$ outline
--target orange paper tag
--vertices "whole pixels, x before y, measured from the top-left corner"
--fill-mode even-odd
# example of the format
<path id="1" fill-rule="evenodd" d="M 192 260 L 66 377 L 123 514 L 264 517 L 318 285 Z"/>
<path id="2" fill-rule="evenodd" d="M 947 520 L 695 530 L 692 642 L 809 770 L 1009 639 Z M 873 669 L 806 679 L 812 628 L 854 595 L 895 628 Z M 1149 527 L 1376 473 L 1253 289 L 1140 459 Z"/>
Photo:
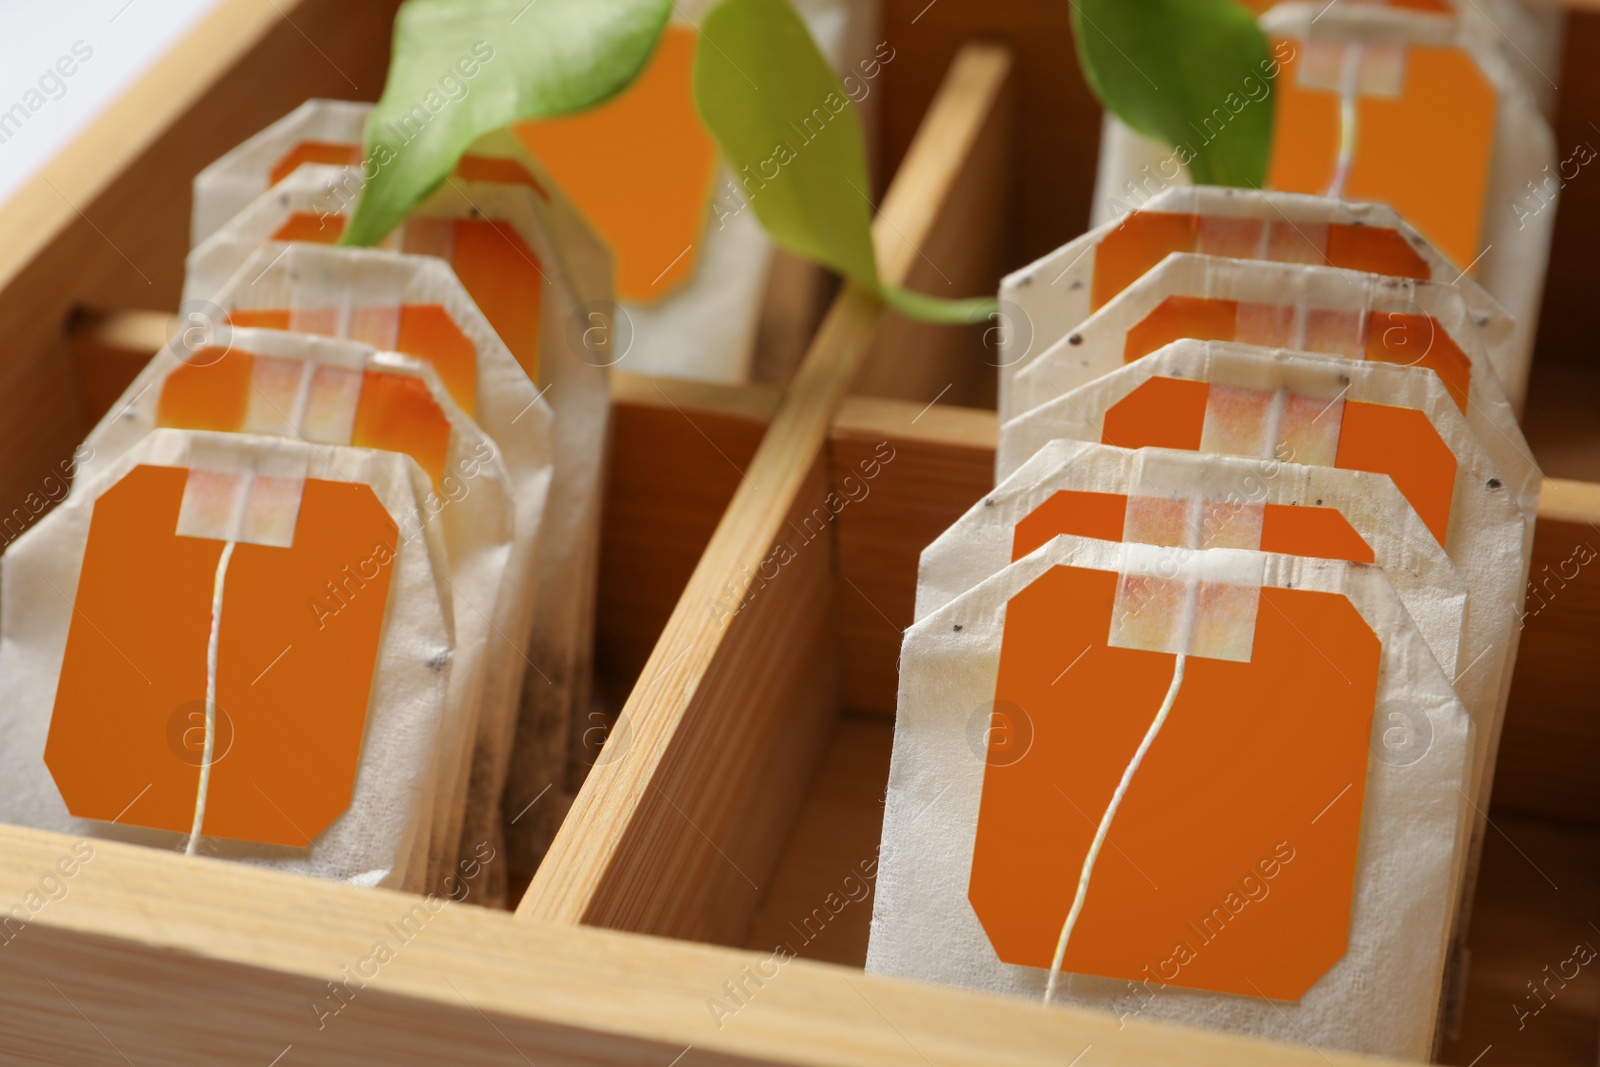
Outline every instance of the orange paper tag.
<path id="1" fill-rule="evenodd" d="M 1431 369 L 1439 376 L 1459 408 L 1466 411 L 1472 371 L 1471 361 L 1437 320 L 1428 315 L 1376 311 L 1364 313 L 1278 304 L 1258 304 L 1190 296 L 1168 296 L 1126 334 L 1123 359 L 1129 363 L 1179 339 L 1227 341 L 1291 349 Z"/>
<path id="2" fill-rule="evenodd" d="M 95 500 L 44 759 L 73 816 L 188 833 L 203 806 L 202 835 L 300 848 L 308 845 L 346 810 L 352 798 L 397 545 L 397 530 L 370 486 L 306 478 L 288 548 L 183 535 L 179 522 L 195 471 L 141 464 Z M 200 786 L 208 733 L 212 742 L 208 784 L 202 797 Z M 214 733 L 205 726 L 208 697 L 215 701 Z M 214 640 L 215 671 L 207 664 Z"/>
<path id="3" fill-rule="evenodd" d="M 1241 395 L 1256 391 L 1228 389 L 1219 404 L 1213 396 L 1218 388 L 1202 382 L 1153 376 L 1107 410 L 1101 442 L 1126 448 L 1163 447 L 1189 451 L 1208 450 L 1388 474 L 1441 545 L 1446 542 L 1457 467 L 1456 459 L 1422 410 L 1352 401 L 1318 402 L 1311 400 L 1295 407 L 1326 409 L 1330 414 L 1305 418 L 1314 447 L 1325 444 L 1316 430 L 1321 420 L 1333 418 L 1332 410 L 1340 409 L 1331 464 L 1299 454 L 1277 433 L 1264 450 L 1237 451 L 1232 447 L 1203 448 L 1208 426 L 1229 418 L 1249 425 L 1212 433 L 1212 444 L 1249 439 L 1260 445 L 1267 438 L 1242 432 L 1270 418 L 1273 393 L 1256 393 L 1257 404 L 1246 408 Z M 1290 396 L 1280 406 L 1288 410 Z"/>
<path id="4" fill-rule="evenodd" d="M 257 356 L 235 349 L 216 356 L 201 351 L 194 360 L 174 369 L 162 383 L 156 418 L 156 426 L 224 432 L 253 432 L 276 436 L 302 437 L 314 442 L 399 452 L 413 457 L 436 485 L 442 476 L 450 442 L 451 424 L 420 378 L 377 370 L 349 370 L 301 361 Z"/>
<path id="5" fill-rule="evenodd" d="M 1090 308 L 1099 309 L 1171 254 L 1188 252 L 1236 258 L 1308 264 L 1418 279 L 1430 278 L 1430 267 L 1398 231 L 1381 227 L 1340 224 L 1295 224 L 1279 219 L 1231 218 L 1139 210 L 1129 215 L 1096 246 Z"/>
<path id="6" fill-rule="evenodd" d="M 1460 47 L 1384 46 L 1348 40 L 1322 39 L 1273 43 L 1291 45 L 1294 53 L 1276 79 L 1277 108 L 1267 185 L 1271 189 L 1387 203 L 1460 267 L 1474 264 L 1482 251 L 1482 229 L 1497 111 L 1496 92 L 1470 54 Z M 1346 132 L 1354 137 L 1341 167 L 1341 141 Z M 1354 125 L 1347 132 L 1340 112 L 1346 102 Z"/>
<path id="7" fill-rule="evenodd" d="M 1247 661 L 1191 655 L 1169 716 L 1131 781 L 1096 862 L 1062 964 L 1064 971 L 1295 1001 L 1346 953 L 1380 655 L 1379 641 L 1346 598 L 1309 590 L 1221 588 L 1223 610 L 1241 595 L 1259 599 Z M 1049 969 L 1099 822 L 1175 677 L 1173 654 L 1108 644 L 1123 576 L 1110 571 L 1055 566 L 1007 603 L 995 704 L 1029 708 L 1034 733 L 1026 759 L 991 752 L 984 774 L 968 897 L 1001 961 Z"/>
<path id="8" fill-rule="evenodd" d="M 516 124 L 515 133 L 612 249 L 616 264 L 617 295 L 626 301 L 648 303 L 667 295 L 693 276 L 718 157 L 714 141 L 700 120 L 693 101 L 691 79 L 698 32 L 693 26 L 673 23 L 668 26 L 644 72 L 627 90 L 603 105 L 577 115 Z"/>

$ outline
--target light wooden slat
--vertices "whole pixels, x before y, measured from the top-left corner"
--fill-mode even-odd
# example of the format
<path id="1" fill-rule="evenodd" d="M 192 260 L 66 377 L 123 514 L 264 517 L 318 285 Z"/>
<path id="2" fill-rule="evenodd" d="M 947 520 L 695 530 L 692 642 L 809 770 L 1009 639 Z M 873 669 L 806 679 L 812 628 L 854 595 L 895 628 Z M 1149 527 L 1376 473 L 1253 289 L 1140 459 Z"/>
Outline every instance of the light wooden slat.
<path id="1" fill-rule="evenodd" d="M 840 561 L 836 604 L 844 707 L 892 714 L 895 708 L 901 631 L 912 622 L 919 559 L 922 549 L 948 527 L 993 484 L 994 414 L 937 405 L 922 409 L 911 402 L 853 398 L 845 403 L 835 422 L 830 451 L 835 487 L 842 490 L 853 475 L 865 494 L 840 512 L 838 519 Z M 893 456 L 875 468 L 868 465 L 882 455 Z M 867 480 L 862 472 L 877 469 L 878 477 Z"/>
<path id="2" fill-rule="evenodd" d="M 1539 508 L 1540 520 L 1587 525 L 1592 525 L 1600 521 L 1600 483 L 1585 482 L 1568 479 L 1548 478 L 1543 483 Z"/>
<path id="3" fill-rule="evenodd" d="M 844 716 L 803 810 L 744 940 L 747 949 L 768 953 L 782 949 L 804 959 L 864 967 L 867 952 L 888 773 L 893 740 L 893 723 L 881 716 Z"/>
<path id="4" fill-rule="evenodd" d="M 832 307 L 663 633 L 622 713 L 626 728 L 606 743 L 619 748 L 592 771 L 517 912 L 522 917 L 684 935 L 742 937 L 767 868 L 749 869 L 722 855 L 722 841 L 773 842 L 759 857 L 769 866 L 790 826 L 836 713 L 830 613 L 826 609 L 830 544 L 810 544 L 805 519 L 821 502 L 823 449 L 832 417 L 873 341 L 883 312 L 875 297 L 849 285 Z M 972 46 L 957 60 L 949 80 L 963 91 L 941 96 L 926 119 L 923 142 L 889 191 L 874 229 L 887 280 L 904 281 L 918 245 L 934 232 L 959 186 L 1001 163 L 973 152 L 1006 84 L 1010 57 L 997 47 Z M 737 793 L 723 799 L 718 780 L 752 772 L 768 783 L 748 806 Z M 775 677 L 795 679 L 792 691 L 761 684 Z M 703 872 L 710 883 L 683 877 Z"/>
<path id="5" fill-rule="evenodd" d="M 779 390 L 760 386 L 736 387 L 617 374 L 612 377 L 613 417 L 608 476 L 602 517 L 596 643 L 597 682 L 618 708 L 632 687 L 735 491 L 778 404 Z M 573 773 L 578 774 L 595 760 L 604 729 L 578 733 Z M 568 784 L 575 792 L 581 776 Z"/>
<path id="6" fill-rule="evenodd" d="M 918 239 L 890 230 L 884 252 L 885 267 L 898 273 L 909 288 L 948 297 L 991 295 L 1005 267 L 1003 214 L 995 208 L 1008 202 L 1014 174 L 1006 167 L 984 167 L 950 190 L 942 226 Z M 958 328 L 917 323 L 892 312 L 885 316 L 871 351 L 852 385 L 852 393 L 977 406 L 992 405 L 996 394 L 995 368 L 981 357 L 978 345 L 985 326 Z M 950 116 L 949 121 L 971 123 L 980 115 L 987 117 L 969 153 L 980 158 L 1013 159 L 1012 82 L 997 87 L 985 83 L 990 73 L 980 65 L 957 62 L 942 85 L 932 107 Z M 901 185 L 907 198 L 922 197 L 943 180 L 939 167 L 952 161 L 942 145 L 924 137 L 913 144 L 901 165 L 901 173 L 921 183 L 922 189 L 909 180 Z M 1007 94 L 1004 100 L 990 98 L 996 89 Z"/>
<path id="7" fill-rule="evenodd" d="M 148 360 L 165 342 L 172 333 L 176 320 L 174 316 L 152 311 L 111 312 L 100 309 L 78 309 L 68 322 L 67 345 L 77 382 L 83 424 L 89 426 L 114 403 Z"/>
<path id="8" fill-rule="evenodd" d="M 623 704 L 738 484 L 777 403 L 777 390 L 642 378 L 621 373 L 612 376 L 613 414 L 608 468 L 602 508 L 595 628 L 595 700 L 569 733 L 565 777 L 546 797 L 546 781 L 513 776 L 508 782 L 502 808 L 513 817 L 538 810 L 536 829 L 515 840 L 510 866 L 510 883 L 520 898 L 570 803 L 608 735 L 615 710 Z"/>
<path id="9" fill-rule="evenodd" d="M 847 968 L 795 960 L 759 989 L 745 976 L 768 956 L 587 928 L 526 922 L 486 909 L 450 904 L 431 915 L 418 898 L 97 840 L 90 860 L 64 881 L 44 883 L 57 896 L 0 939 L 0 1059 L 9 1064 L 285 1065 L 581 1064 L 644 1067 L 767 1064 L 868 1067 L 980 1064 L 996 1067 L 1058 1067 L 1090 1044 L 1096 1067 L 1219 1066 L 1270 1062 L 1295 1067 L 1356 1067 L 1373 1061 L 1131 1021 L 1124 1029 L 1106 1015 L 862 975 Z M 76 842 L 65 836 L 0 826 L 0 902 L 19 909 Z M 718 1020 L 707 1005 L 739 981 L 754 994 L 737 1014 Z M 328 1018 L 312 1008 L 359 968 L 369 980 L 350 982 L 343 1011 Z M 386 963 L 370 963 L 380 941 L 393 955 Z M 413 932 L 403 937 L 397 926 L 410 915 Z"/>

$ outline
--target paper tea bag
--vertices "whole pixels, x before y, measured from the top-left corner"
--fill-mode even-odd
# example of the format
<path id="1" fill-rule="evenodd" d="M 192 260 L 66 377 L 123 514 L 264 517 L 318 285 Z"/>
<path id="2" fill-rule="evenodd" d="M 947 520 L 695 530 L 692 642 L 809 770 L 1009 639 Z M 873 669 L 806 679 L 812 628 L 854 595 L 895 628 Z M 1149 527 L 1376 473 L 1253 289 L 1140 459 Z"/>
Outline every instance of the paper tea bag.
<path id="1" fill-rule="evenodd" d="M 437 523 L 406 536 L 429 485 L 415 461 L 394 453 L 264 438 L 159 429 L 146 436 L 12 544 L 3 558 L 0 609 L 0 821 L 59 832 L 119 839 L 365 885 L 422 889 L 431 817 L 435 752 L 442 744 L 454 641 L 445 549 Z"/>
<path id="2" fill-rule="evenodd" d="M 1268 188 L 1389 204 L 1459 268 L 1478 280 L 1513 315 L 1521 338 L 1535 336 L 1560 185 L 1555 140 L 1535 101 L 1504 56 L 1502 34 L 1471 27 L 1462 17 L 1362 4 L 1293 3 L 1276 6 L 1260 20 L 1269 37 L 1275 81 L 1240 91 L 1256 101 L 1269 91 L 1276 107 L 1274 144 L 1266 183 Z M 1195 157 L 1226 128 L 1241 94 L 1225 106 L 1185 146 L 1126 151 L 1127 142 L 1103 144 L 1097 185 L 1095 225 L 1135 208 L 1181 173 L 1180 161 Z M 1342 113 L 1355 117 L 1349 152 L 1341 158 Z M 1506 381 L 1507 393 L 1518 396 L 1515 380 Z M 1118 141 L 1111 122 L 1105 139 Z"/>
<path id="3" fill-rule="evenodd" d="M 636 372 L 736 382 L 747 381 L 773 248 L 747 203 L 759 179 L 734 174 L 720 159 L 714 141 L 697 116 L 689 79 L 700 38 L 695 26 L 709 3 L 680 4 L 639 80 L 612 101 L 580 114 L 515 126 L 518 141 L 608 244 L 616 264 L 616 289 L 631 335 L 625 367 Z M 371 105 L 314 99 L 228 153 L 196 178 L 192 238 L 196 245 L 302 162 L 354 168 L 362 183 L 376 173 L 381 156 L 365 157 L 362 147 Z M 875 111 L 874 79 L 894 53 L 877 35 L 877 3 L 815 0 L 795 5 L 820 47 L 842 76 L 853 105 Z M 464 56 L 455 92 L 465 100 L 484 61 Z M 456 179 L 474 174 L 481 163 L 470 153 Z"/>
<path id="4" fill-rule="evenodd" d="M 506 135 L 479 141 L 457 175 L 435 192 L 389 240 L 390 245 L 448 261 L 467 292 L 555 412 L 555 479 L 546 533 L 539 599 L 556 614 L 539 614 L 539 632 L 550 638 L 543 658 L 535 653 L 525 698 L 530 708 L 518 733 L 506 806 L 520 814 L 551 785 L 565 791 L 569 746 L 579 744 L 570 722 L 588 713 L 603 457 L 611 408 L 606 374 L 628 342 L 612 313 L 609 261 L 592 233 Z M 191 252 L 186 290 L 189 299 L 205 299 L 263 241 L 334 243 L 363 188 L 361 171 L 302 165 Z M 518 818 L 513 866 L 531 870 L 556 830 L 560 805 L 553 803 Z M 490 900 L 502 893 L 506 864 L 491 870 Z"/>
<path id="5" fill-rule="evenodd" d="M 1299 54 L 1285 65 L 1279 88 L 1275 142 L 1267 186 L 1288 191 L 1321 193 L 1386 202 L 1452 260 L 1495 295 L 1530 336 L 1536 330 L 1555 219 L 1557 155 L 1553 131 L 1499 50 L 1488 42 L 1504 38 L 1470 28 L 1468 20 L 1362 6 L 1338 7 L 1320 19 L 1314 3 L 1285 4 L 1262 17 L 1263 27 L 1275 42 L 1293 42 Z M 1349 150 L 1340 154 L 1339 115 L 1353 115 Z"/>
<path id="6" fill-rule="evenodd" d="M 1052 439 L 1097 440 L 1125 447 L 1159 447 L 1266 458 L 1387 474 L 1458 569 L 1468 588 L 1468 608 L 1461 646 L 1462 666 L 1452 680 L 1479 731 L 1472 795 L 1478 806 L 1470 863 L 1475 866 L 1482 839 L 1498 743 L 1518 644 L 1532 542 L 1532 521 L 1518 509 L 1508 485 L 1436 376 L 1380 363 L 1329 360 L 1218 342 L 1180 341 L 1006 424 L 1001 431 L 999 465 L 1002 477 Z"/>
<path id="7" fill-rule="evenodd" d="M 1494 363 L 1497 376 L 1519 411 L 1532 355 L 1533 332 L 1517 332 L 1507 312 L 1475 280 L 1465 276 L 1388 207 L 1307 195 L 1213 186 L 1180 186 L 1161 191 L 1137 211 L 1106 223 L 1003 279 L 999 294 L 1011 327 L 1002 334 L 1000 405 L 1004 418 L 1021 412 L 1010 399 L 1010 378 L 1174 252 L 1297 263 L 1444 283 L 1458 289 Z"/>
<path id="8" fill-rule="evenodd" d="M 1019 412 L 1060 396 L 1083 382 L 1181 338 L 1228 341 L 1313 352 L 1336 358 L 1426 368 L 1438 374 L 1532 519 L 1540 478 L 1518 423 L 1490 366 L 1469 312 L 1453 286 L 1301 265 L 1284 265 L 1183 254 L 1169 257 L 1016 375 L 1012 393 Z"/>
<path id="9" fill-rule="evenodd" d="M 361 250 L 292 243 L 260 248 L 216 295 L 212 313 L 223 321 L 350 338 L 430 362 L 456 402 L 495 443 L 510 476 L 517 509 L 518 547 L 504 584 L 524 595 L 517 627 L 497 633 L 494 650 L 526 649 L 526 654 L 507 655 L 514 687 L 520 670 L 526 685 L 518 729 L 521 773 L 539 776 L 540 787 L 561 780 L 566 760 L 565 733 L 581 672 L 586 673 L 594 548 L 585 542 L 573 513 L 593 508 L 599 458 L 582 452 L 586 431 L 563 432 L 543 399 L 451 271 L 439 259 L 375 250 Z M 499 797 L 516 757 L 516 750 L 475 753 L 474 796 Z M 466 825 L 466 847 L 500 839 L 491 826 Z M 575 418 L 582 416 L 584 380 L 571 383 Z M 475 801 L 469 808 L 469 820 L 493 818 Z M 489 869 L 494 880 L 506 877 L 502 866 Z M 486 883 L 491 900 L 500 882 Z M 553 396 L 561 381 L 544 387 Z"/>
<path id="10" fill-rule="evenodd" d="M 520 703 L 524 648 L 499 635 L 526 632 L 533 592 L 527 578 L 536 547 L 537 525 L 517 539 L 509 476 L 492 441 L 456 407 L 429 364 L 351 342 L 269 330 L 229 329 L 216 346 L 191 352 L 169 344 L 150 362 L 86 440 L 91 456 L 80 468 L 88 483 L 156 427 L 245 433 L 400 452 L 415 459 L 431 480 L 419 521 L 441 524 L 457 635 L 446 715 L 461 727 L 447 731 L 452 747 L 444 752 L 431 841 L 430 886 L 447 876 L 459 859 L 463 819 L 468 809 L 497 813 L 505 757 L 512 744 Z M 475 760 L 481 768 L 476 795 L 467 794 Z M 547 491 L 548 474 L 535 479 L 536 496 Z M 515 553 L 517 585 L 504 581 Z"/>
<path id="11" fill-rule="evenodd" d="M 1274 457 L 1252 458 L 1150 448 L 1134 450 L 1084 441 L 1052 440 L 930 544 L 920 558 L 915 616 L 919 620 L 1059 535 L 1197 549 L 1233 548 L 1373 564 L 1382 569 L 1440 664 L 1453 679 L 1465 623 L 1467 587 L 1452 562 L 1390 478 L 1380 474 L 1283 462 Z M 1420 736 L 1401 722 L 1385 743 L 1396 748 Z"/>
<path id="12" fill-rule="evenodd" d="M 1547 117 L 1553 121 L 1555 116 L 1556 80 L 1561 74 L 1565 13 L 1559 8 L 1525 4 L 1518 0 L 1345 0 L 1345 4 L 1362 4 L 1460 16 L 1468 31 L 1492 48 L 1498 49 L 1515 70 L 1525 86 L 1538 100 Z M 1246 6 L 1259 16 L 1277 6 L 1276 0 L 1244 0 Z"/>
<path id="13" fill-rule="evenodd" d="M 719 154 L 693 103 L 691 77 L 695 54 L 704 40 L 695 26 L 714 3 L 702 0 L 678 7 L 641 79 L 612 101 L 583 114 L 515 125 L 516 137 L 569 195 L 606 241 L 615 258 L 617 299 L 631 329 L 632 343 L 623 366 L 632 372 L 737 383 L 749 380 L 757 331 L 767 291 L 773 247 L 749 205 L 761 196 L 767 180 L 751 169 L 736 174 Z M 896 52 L 877 34 L 878 4 L 836 0 L 814 0 L 794 5 L 822 52 L 841 77 L 845 91 L 818 102 L 823 110 L 797 117 L 786 147 L 797 153 L 823 134 L 849 103 L 869 128 L 878 102 L 872 81 Z"/>
<path id="14" fill-rule="evenodd" d="M 1381 570 L 1360 564 L 1223 549 L 1195 551 L 1059 537 L 913 625 L 904 637 L 896 728 L 867 970 L 1101 1008 L 1118 1014 L 1419 1060 L 1428 1056 L 1455 902 L 1473 741 L 1470 719 Z M 1396 710 L 1431 731 L 1431 744 L 1388 758 L 1382 736 Z"/>

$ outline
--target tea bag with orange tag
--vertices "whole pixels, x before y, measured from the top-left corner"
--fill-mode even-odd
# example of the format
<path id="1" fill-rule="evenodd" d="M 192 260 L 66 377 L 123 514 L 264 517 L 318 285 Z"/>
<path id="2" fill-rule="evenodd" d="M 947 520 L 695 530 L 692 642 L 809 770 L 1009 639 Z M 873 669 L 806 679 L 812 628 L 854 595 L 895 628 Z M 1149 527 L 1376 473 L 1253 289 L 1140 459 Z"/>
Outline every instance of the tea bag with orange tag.
<path id="1" fill-rule="evenodd" d="M 1251 102 L 1272 96 L 1275 131 L 1266 180 L 1267 188 L 1388 204 L 1468 277 L 1475 277 L 1516 321 L 1519 351 L 1529 351 L 1536 332 L 1560 185 L 1558 167 L 1577 167 L 1594 153 L 1558 162 L 1552 129 L 1508 57 L 1504 32 L 1474 24 L 1475 13 L 1424 11 L 1367 3 L 1290 3 L 1274 6 L 1260 18 L 1270 46 L 1270 85 L 1258 80 Z M 1152 193 L 1181 178 L 1179 161 L 1203 152 L 1227 127 L 1228 111 L 1179 148 L 1156 145 L 1107 120 L 1092 224 L 1097 225 L 1139 208 Z M 1505 390 L 1520 403 L 1522 385 L 1508 375 Z M 1537 78 L 1545 89 L 1553 88 L 1553 68 Z"/>
<path id="2" fill-rule="evenodd" d="M 1341 6 L 1371 6 L 1459 21 L 1460 38 L 1475 52 L 1497 52 L 1501 58 L 1500 71 L 1509 70 L 1531 96 L 1548 122 L 1554 123 L 1563 60 L 1565 13 L 1558 5 L 1526 4 L 1518 0 L 1344 0 Z M 1173 156 L 1173 148 L 1141 135 L 1108 113 L 1102 129 L 1100 190 L 1116 197 L 1116 190 L 1137 174 L 1147 176 Z M 1259 18 L 1279 6 L 1277 0 L 1242 0 Z M 1286 62 L 1298 53 L 1293 42 L 1273 41 L 1273 54 Z M 1094 215 L 1096 224 L 1120 213 L 1115 201 L 1106 204 L 1096 203 Z M 1262 100 L 1261 79 L 1241 83 L 1242 95 L 1254 101 Z M 1274 78 L 1282 64 L 1271 61 L 1260 72 Z M 1215 120 L 1206 132 L 1213 138 L 1218 131 Z M 1236 106 L 1238 97 L 1224 106 Z"/>
<path id="3" fill-rule="evenodd" d="M 1504 35 L 1473 28 L 1470 19 L 1363 5 L 1336 7 L 1321 18 L 1315 4 L 1281 4 L 1260 21 L 1272 41 L 1292 43 L 1298 54 L 1286 63 L 1278 88 L 1276 134 L 1266 183 L 1270 188 L 1379 201 L 1390 205 L 1452 261 L 1499 299 L 1516 321 L 1523 338 L 1536 333 L 1556 213 L 1558 159 L 1552 129 L 1498 47 Z M 1507 392 L 1520 396 L 1519 382 L 1507 379 Z M 1541 86 L 1554 89 L 1549 76 L 1540 76 Z"/>
<path id="4" fill-rule="evenodd" d="M 1363 471 L 1301 465 L 1270 457 L 1250 457 L 1149 448 L 1135 450 L 1078 440 L 1053 440 L 928 545 L 920 559 L 915 617 L 920 619 L 1058 535 L 1201 548 L 1236 548 L 1374 564 L 1383 570 L 1440 663 L 1455 663 L 1459 655 L 1467 603 L 1467 585 L 1420 517 L 1388 476 Z"/>
<path id="5" fill-rule="evenodd" d="M 1455 288 L 1436 283 L 1318 267 L 1179 254 L 1167 258 L 1015 375 L 1011 397 L 1018 414 L 1182 337 L 1304 350 L 1343 362 L 1358 360 L 1426 369 L 1440 378 L 1510 484 L 1531 521 L 1539 476 L 1514 413 L 1507 402 L 1471 313 Z"/>
<path id="6" fill-rule="evenodd" d="M 1100 226 L 1001 280 L 1000 298 L 1012 328 L 1003 332 L 1000 375 L 1002 417 L 1021 413 L 1011 398 L 1011 378 L 1173 253 L 1182 253 L 1294 263 L 1442 283 L 1457 289 L 1481 335 L 1495 373 L 1515 407 L 1520 407 L 1532 354 L 1533 332 L 1517 330 L 1507 311 L 1472 278 L 1467 277 L 1388 207 L 1299 194 L 1210 186 L 1169 188 L 1147 201 L 1141 209 Z"/>
<path id="7" fill-rule="evenodd" d="M 1527 89 L 1537 99 L 1547 118 L 1554 122 L 1557 82 L 1561 76 L 1565 13 L 1560 7 L 1525 3 L 1520 0 L 1344 0 L 1350 6 L 1366 5 L 1461 18 L 1463 32 L 1472 36 L 1483 47 L 1499 51 Z M 1277 0 L 1245 0 L 1246 6 L 1260 16 L 1278 6 Z"/>
<path id="8" fill-rule="evenodd" d="M 1060 536 L 919 621 L 905 633 L 895 736 L 867 970 L 1089 1006 L 1131 1017 L 1219 1028 L 1321 1047 L 1416 1059 L 1428 1056 L 1457 893 L 1473 747 L 1471 720 L 1382 571 L 1362 564 L 1225 549 L 1195 550 L 1102 542 Z M 1429 730 L 1431 743 L 1401 759 L 1384 758 L 1383 734 L 1395 709 Z"/>
<path id="9" fill-rule="evenodd" d="M 579 536 L 582 510 L 597 506 L 593 499 L 599 456 L 587 458 L 579 446 L 589 430 L 574 429 L 565 436 L 537 390 L 450 269 L 435 257 L 291 243 L 260 248 L 216 294 L 210 313 L 229 323 L 248 323 L 312 334 L 352 338 L 423 360 L 433 367 L 455 400 L 497 447 L 509 475 L 517 512 L 517 541 L 504 586 L 521 600 L 514 628 L 497 630 L 490 649 L 504 669 L 490 672 L 513 692 L 524 686 L 517 747 L 475 754 L 474 791 L 465 832 L 469 849 L 484 840 L 498 841 L 495 809 L 519 746 L 522 773 L 539 778 L 539 789 L 562 780 L 566 758 L 566 736 L 580 665 L 588 663 L 587 633 L 593 548 Z M 506 865 L 490 868 L 492 897 Z M 581 415 L 584 402 L 580 381 L 573 410 Z M 563 456 L 573 461 L 563 475 Z"/>
<path id="10" fill-rule="evenodd" d="M 159 429 L 147 435 L 10 546 L 0 566 L 0 778 L 0 820 L 56 831 L 110 837 L 366 885 L 423 888 L 439 751 L 456 725 L 446 715 L 454 642 L 445 545 L 437 522 L 407 538 L 429 484 L 413 459 L 394 453 L 256 437 Z"/>
<path id="11" fill-rule="evenodd" d="M 519 554 L 515 574 L 526 575 L 534 543 L 517 543 L 510 478 L 494 444 L 453 402 L 429 364 L 355 343 L 293 333 L 245 328 L 225 330 L 213 347 L 190 352 L 173 343 L 159 352 L 85 441 L 93 457 L 80 468 L 87 484 L 156 427 L 234 432 L 401 452 L 415 459 L 431 480 L 420 521 L 439 523 L 444 536 L 456 634 L 447 715 L 464 728 L 449 730 L 434 812 L 429 881 L 435 887 L 457 863 L 466 811 L 497 813 L 498 780 L 486 769 L 495 753 L 509 752 L 520 704 L 521 650 L 500 634 L 526 632 L 529 594 L 525 581 L 506 583 L 513 555 Z M 494 790 L 494 795 L 468 795 L 475 759 L 486 768 L 475 777 L 478 793 Z M 548 477 L 537 480 L 535 493 L 545 490 Z M 487 839 L 466 842 L 469 851 Z"/>
<path id="12" fill-rule="evenodd" d="M 1503 33 L 1472 26 L 1472 16 L 1361 3 L 1283 3 L 1262 14 L 1276 79 L 1264 88 L 1275 103 L 1274 136 L 1265 185 L 1271 189 L 1383 203 L 1396 211 L 1467 277 L 1477 278 L 1517 323 L 1518 352 L 1530 352 L 1536 334 L 1560 183 L 1554 133 L 1505 55 Z M 1121 124 L 1108 119 L 1092 223 L 1096 226 L 1134 210 L 1180 175 L 1178 160 L 1204 151 L 1227 125 L 1213 122 L 1179 150 L 1115 133 Z M 1524 357 L 1516 374 L 1506 374 L 1506 392 L 1520 404 L 1527 365 Z M 1548 89 L 1555 70 L 1538 78 Z"/>
<path id="13" fill-rule="evenodd" d="M 1050 441 L 1063 438 L 1103 442 L 1133 448 L 1153 446 L 1366 471 L 1389 476 L 1457 568 L 1469 591 L 1461 648 L 1462 667 L 1452 679 L 1478 730 L 1471 795 L 1477 805 L 1469 863 L 1475 869 L 1485 827 L 1489 788 L 1521 629 L 1521 616 L 1532 545 L 1532 521 L 1512 494 L 1513 483 L 1501 472 L 1438 377 L 1415 368 L 1325 358 L 1226 343 L 1185 340 L 1174 343 L 1008 423 L 1001 431 L 999 470 L 1007 473 Z"/>

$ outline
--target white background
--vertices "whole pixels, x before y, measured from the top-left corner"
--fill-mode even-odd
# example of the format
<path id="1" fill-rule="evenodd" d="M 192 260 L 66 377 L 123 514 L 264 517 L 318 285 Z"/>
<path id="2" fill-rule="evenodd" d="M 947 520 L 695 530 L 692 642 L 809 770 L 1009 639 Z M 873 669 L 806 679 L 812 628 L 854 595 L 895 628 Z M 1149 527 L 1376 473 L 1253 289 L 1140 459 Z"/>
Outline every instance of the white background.
<path id="1" fill-rule="evenodd" d="M 168 49 L 218 0 L 0 0 L 0 113 L 20 102 L 29 90 L 39 88 L 39 78 L 80 40 L 94 52 L 69 79 L 65 77 L 66 91 L 58 100 L 45 93 L 46 103 L 23 124 L 21 130 L 0 145 L 0 203 L 5 200 Z"/>

